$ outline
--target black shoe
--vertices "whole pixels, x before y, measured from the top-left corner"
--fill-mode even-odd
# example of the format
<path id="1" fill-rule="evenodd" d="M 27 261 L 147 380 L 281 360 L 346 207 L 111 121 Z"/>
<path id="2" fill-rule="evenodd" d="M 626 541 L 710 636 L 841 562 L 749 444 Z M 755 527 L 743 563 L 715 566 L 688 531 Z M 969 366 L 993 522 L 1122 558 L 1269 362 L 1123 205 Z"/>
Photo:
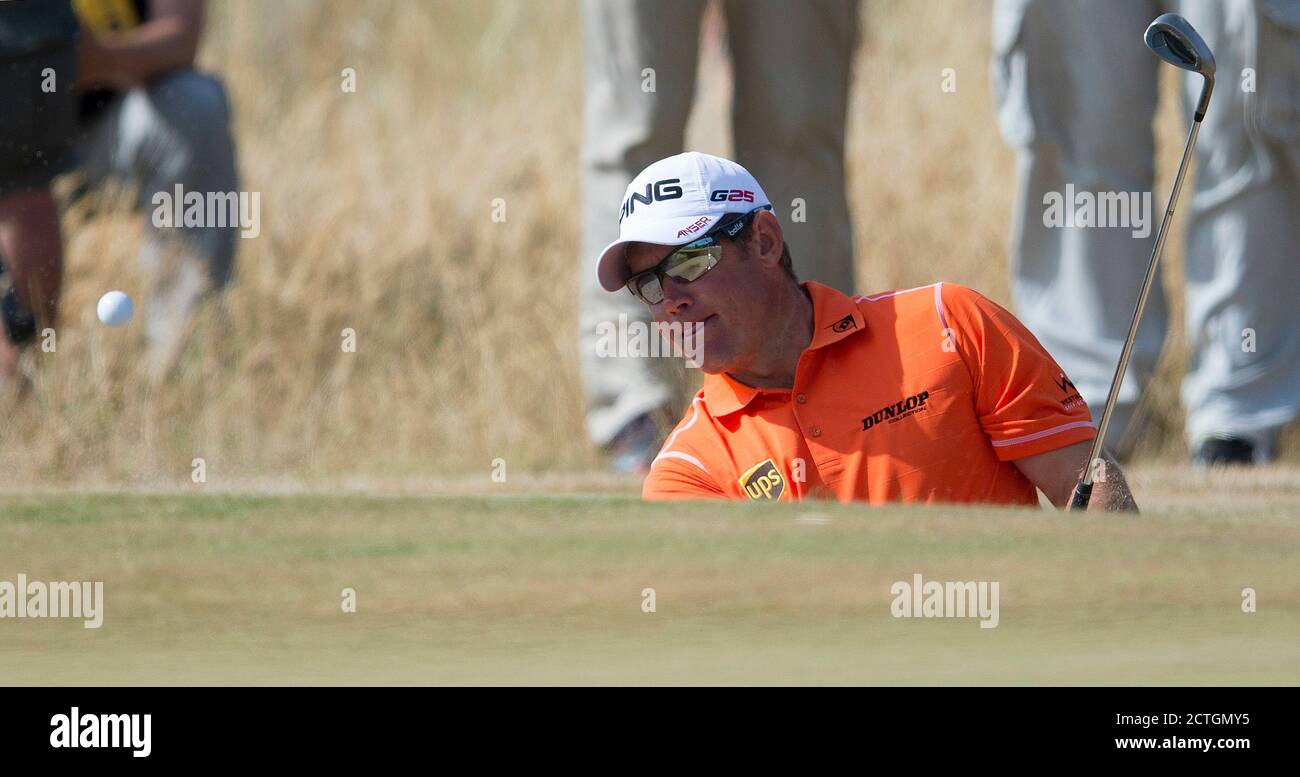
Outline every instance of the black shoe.
<path id="1" fill-rule="evenodd" d="M 1241 438 L 1229 436 L 1216 436 L 1203 442 L 1194 454 L 1193 465 L 1200 467 L 1233 466 L 1246 466 L 1254 464 L 1255 447 L 1253 443 Z"/>

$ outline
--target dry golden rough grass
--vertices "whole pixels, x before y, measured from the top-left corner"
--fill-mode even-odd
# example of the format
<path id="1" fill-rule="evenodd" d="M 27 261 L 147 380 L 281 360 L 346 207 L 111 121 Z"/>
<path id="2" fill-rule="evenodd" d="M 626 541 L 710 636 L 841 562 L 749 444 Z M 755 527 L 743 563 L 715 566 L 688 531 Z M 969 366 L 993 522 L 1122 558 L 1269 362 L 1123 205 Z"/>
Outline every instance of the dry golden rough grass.
<path id="1" fill-rule="evenodd" d="M 204 457 L 210 481 L 231 477 L 280 476 L 331 481 L 346 477 L 481 474 L 497 456 L 519 471 L 587 469 L 597 462 L 582 433 L 582 407 L 575 353 L 582 39 L 576 2 L 377 0 L 360 5 L 333 0 L 232 0 L 212 5 L 201 63 L 225 77 L 234 103 L 244 189 L 262 194 L 262 235 L 240 243 L 238 278 L 220 305 L 207 308 L 175 378 L 154 392 L 147 387 L 138 327 L 107 331 L 94 321 L 94 300 L 110 287 L 139 295 L 144 283 L 134 266 L 140 220 L 125 213 L 67 215 L 68 281 L 57 353 L 33 355 L 37 399 L 8 413 L 0 435 L 0 479 L 12 484 L 38 481 L 135 483 L 187 479 L 193 458 Z M 988 81 L 988 4 L 972 0 L 943 4 L 943 24 L 935 24 L 934 3 L 867 2 L 850 119 L 850 185 L 863 290 L 876 290 L 946 279 L 977 287 L 1007 303 L 1005 249 L 1013 158 L 997 136 Z M 1182 452 L 1174 380 L 1182 362 L 1176 338 L 1156 383 L 1155 436 L 1143 450 L 1166 457 Z M 705 146 L 724 136 L 725 88 L 703 88 L 690 136 Z M 1178 118 L 1167 104 L 1161 116 L 1162 153 L 1177 142 Z M 957 93 L 939 91 L 940 70 L 957 70 Z M 341 70 L 356 68 L 357 92 L 341 91 Z M 340 350 L 343 329 L 356 330 L 357 353 Z M 497 200 L 507 209 L 502 224 L 490 218 Z"/>

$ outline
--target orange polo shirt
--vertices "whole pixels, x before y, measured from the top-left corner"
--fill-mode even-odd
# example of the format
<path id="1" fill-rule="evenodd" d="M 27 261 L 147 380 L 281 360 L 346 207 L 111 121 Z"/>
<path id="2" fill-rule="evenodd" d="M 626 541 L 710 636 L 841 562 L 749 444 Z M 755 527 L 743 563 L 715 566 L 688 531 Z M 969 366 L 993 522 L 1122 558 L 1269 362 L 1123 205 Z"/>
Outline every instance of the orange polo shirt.
<path id="1" fill-rule="evenodd" d="M 723 374 L 705 376 L 703 387 L 655 460 L 642 490 L 645 500 L 712 498 L 774 500 L 821 498 L 883 502 L 962 502 L 1037 504 L 1036 489 L 1012 462 L 1095 437 L 1088 407 L 1058 365 L 1026 327 L 1004 309 L 971 289 L 948 282 L 854 299 L 816 282 L 805 282 L 814 310 L 814 338 L 798 360 L 793 389 L 756 389 Z"/>

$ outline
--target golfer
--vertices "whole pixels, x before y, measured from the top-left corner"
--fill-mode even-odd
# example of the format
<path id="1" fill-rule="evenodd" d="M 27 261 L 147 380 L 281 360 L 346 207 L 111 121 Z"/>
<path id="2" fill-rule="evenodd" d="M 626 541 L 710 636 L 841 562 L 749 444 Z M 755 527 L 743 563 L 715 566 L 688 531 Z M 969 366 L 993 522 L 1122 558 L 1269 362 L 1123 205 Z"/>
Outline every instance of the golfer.
<path id="1" fill-rule="evenodd" d="M 646 500 L 718 498 L 764 500 L 820 498 L 871 502 L 1038 504 L 1037 489 L 1063 508 L 1085 467 L 1095 430 L 1087 407 L 1069 379 L 1031 333 L 1005 310 L 969 288 L 947 283 L 853 298 L 817 282 L 797 280 L 780 224 L 758 182 L 740 164 L 692 151 L 653 163 L 631 183 L 621 206 L 619 239 L 605 248 L 598 260 L 598 280 L 606 291 L 628 290 L 669 333 L 699 327 L 698 362 L 705 375 L 703 386 L 655 459 L 642 489 Z M 1136 510 L 1119 466 L 1109 457 L 1096 465 L 1092 509 Z"/>

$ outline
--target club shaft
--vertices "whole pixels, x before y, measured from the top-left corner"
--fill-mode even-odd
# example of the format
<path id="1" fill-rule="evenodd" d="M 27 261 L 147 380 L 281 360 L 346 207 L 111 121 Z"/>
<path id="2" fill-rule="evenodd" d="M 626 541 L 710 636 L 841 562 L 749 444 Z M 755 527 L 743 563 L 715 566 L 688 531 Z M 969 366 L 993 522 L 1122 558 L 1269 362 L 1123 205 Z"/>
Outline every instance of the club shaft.
<path id="1" fill-rule="evenodd" d="M 1201 122 L 1195 119 L 1192 123 L 1163 218 L 1157 232 L 1148 267 L 1115 371 L 1082 481 L 1085 486 L 1092 487 L 1093 464 L 1099 457 L 1106 433 L 1136 338 L 1142 314 L 1157 272 L 1158 264 L 1167 233 L 1173 216 Z"/>

